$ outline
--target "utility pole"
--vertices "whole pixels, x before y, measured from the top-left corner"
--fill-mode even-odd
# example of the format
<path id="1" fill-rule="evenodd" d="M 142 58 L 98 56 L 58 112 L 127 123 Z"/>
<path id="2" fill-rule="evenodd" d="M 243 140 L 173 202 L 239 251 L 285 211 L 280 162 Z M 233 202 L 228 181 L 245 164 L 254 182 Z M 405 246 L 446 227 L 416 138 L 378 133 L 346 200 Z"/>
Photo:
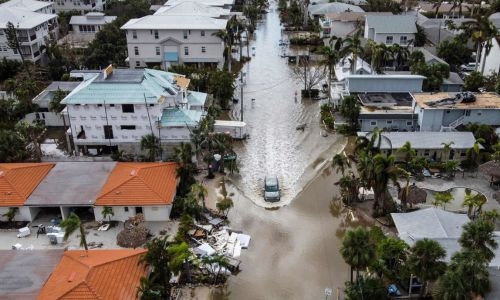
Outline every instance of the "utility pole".
<path id="1" fill-rule="evenodd" d="M 240 71 L 240 93 L 241 91 L 240 100 L 241 109 L 240 116 L 240 121 L 243 122 L 243 73 L 244 72 Z"/>

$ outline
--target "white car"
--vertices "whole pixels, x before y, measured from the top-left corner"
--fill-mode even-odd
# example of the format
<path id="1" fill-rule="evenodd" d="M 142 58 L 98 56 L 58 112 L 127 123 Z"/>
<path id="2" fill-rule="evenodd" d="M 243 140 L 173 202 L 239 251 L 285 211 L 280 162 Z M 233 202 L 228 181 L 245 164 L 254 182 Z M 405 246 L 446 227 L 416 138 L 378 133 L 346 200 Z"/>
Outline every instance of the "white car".
<path id="1" fill-rule="evenodd" d="M 463 72 L 471 72 L 476 70 L 476 68 L 477 64 L 474 62 L 469 62 L 471 63 L 464 64 L 460 66 L 460 70 Z"/>
<path id="2" fill-rule="evenodd" d="M 269 201 L 273 202 L 281 200 L 280 199 L 280 190 L 278 178 L 275 176 L 266 176 L 264 182 L 264 197 L 265 201 Z"/>

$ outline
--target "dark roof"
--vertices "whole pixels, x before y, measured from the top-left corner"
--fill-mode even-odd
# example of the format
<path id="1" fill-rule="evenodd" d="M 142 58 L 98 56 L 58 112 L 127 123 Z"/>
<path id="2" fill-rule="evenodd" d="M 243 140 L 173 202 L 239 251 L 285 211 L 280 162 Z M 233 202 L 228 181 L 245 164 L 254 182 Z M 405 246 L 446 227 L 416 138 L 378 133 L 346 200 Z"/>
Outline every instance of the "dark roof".
<path id="1" fill-rule="evenodd" d="M 55 250 L 36 250 L 32 251 L 10 250 L 0 250 L 0 298 L 5 299 L 14 299 L 18 300 L 31 299 L 35 299 L 44 284 L 60 260 L 64 252 L 63 248 Z"/>

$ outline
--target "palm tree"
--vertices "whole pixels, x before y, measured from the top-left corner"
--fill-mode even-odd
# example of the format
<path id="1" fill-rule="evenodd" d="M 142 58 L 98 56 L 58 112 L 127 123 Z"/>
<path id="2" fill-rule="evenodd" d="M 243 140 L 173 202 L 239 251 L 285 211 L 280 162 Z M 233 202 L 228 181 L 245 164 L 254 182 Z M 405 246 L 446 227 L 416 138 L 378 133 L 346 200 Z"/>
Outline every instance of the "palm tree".
<path id="1" fill-rule="evenodd" d="M 424 282 L 420 291 L 420 297 L 421 299 L 426 291 L 426 289 L 428 282 L 435 280 L 442 274 L 443 274 L 446 268 L 446 264 L 442 260 L 446 257 L 446 252 L 438 242 L 425 238 L 417 241 L 413 247 L 407 261 L 407 264 L 411 272 Z"/>
<path id="2" fill-rule="evenodd" d="M 228 29 L 222 29 L 212 34 L 212 35 L 217 37 L 221 39 L 221 40 L 224 44 L 224 51 L 226 60 L 224 64 L 224 65 L 230 73 L 231 71 L 231 64 L 232 46 L 233 40 L 232 31 Z"/>
<path id="3" fill-rule="evenodd" d="M 394 185 L 399 186 L 397 179 L 398 176 L 401 172 L 399 168 L 394 165 L 395 158 L 391 155 L 387 156 L 383 154 L 378 154 L 373 157 L 374 171 L 374 182 L 373 186 L 375 202 L 374 200 L 374 208 L 376 213 L 381 203 L 382 207 L 382 213 L 385 214 L 387 206 L 387 188 L 390 181 L 392 181 Z"/>
<path id="4" fill-rule="evenodd" d="M 488 262 L 495 257 L 494 251 L 492 251 L 498 247 L 498 245 L 494 238 L 494 230 L 495 226 L 492 222 L 482 219 L 478 219 L 464 225 L 462 234 L 459 240 L 460 245 L 465 248 L 478 250 L 483 258 Z"/>
<path id="5" fill-rule="evenodd" d="M 348 231 L 344 237 L 341 248 L 340 247 L 340 252 L 346 263 L 351 266 L 351 273 L 350 282 L 353 283 L 353 271 L 356 270 L 356 280 L 360 279 L 359 278 L 359 270 L 367 267 L 375 257 L 375 252 L 374 247 L 371 242 L 369 236 L 369 232 L 363 228 L 359 227 L 355 229 Z"/>
<path id="6" fill-rule="evenodd" d="M 339 172 L 340 171 L 342 175 L 345 175 L 345 172 L 346 168 L 350 168 L 351 167 L 349 159 L 348 159 L 344 153 L 340 154 L 341 153 L 334 155 L 333 159 L 332 160 L 332 167 L 337 170 L 336 171 L 337 175 Z"/>
<path id="7" fill-rule="evenodd" d="M 468 215 L 471 219 L 475 219 L 481 212 L 482 207 L 487 201 L 486 197 L 482 194 L 481 193 L 477 193 L 474 195 L 472 195 L 472 191 L 470 189 L 466 188 L 465 193 L 465 197 L 462 206 L 467 206 L 468 208 Z"/>
<path id="8" fill-rule="evenodd" d="M 197 197 L 202 201 L 203 209 L 207 209 L 206 208 L 205 198 L 206 198 L 208 194 L 208 190 L 207 189 L 203 184 L 204 183 L 196 183 L 192 185 L 191 186 L 191 193 Z"/>
<path id="9" fill-rule="evenodd" d="M 380 149 L 382 140 L 382 132 L 383 130 L 377 127 L 376 126 L 371 133 L 366 135 L 367 136 L 358 136 L 355 143 L 355 152 L 358 153 L 362 151 L 363 151 L 368 154 L 373 155 L 380 153 Z"/>
<path id="10" fill-rule="evenodd" d="M 480 153 L 482 145 L 480 144 L 484 143 L 484 139 L 480 138 L 478 138 L 473 145 L 473 147 L 467 150 L 466 154 L 470 163 L 471 169 L 478 171 L 477 170 L 477 169 L 479 165 L 480 157 Z"/>
<path id="11" fill-rule="evenodd" d="M 440 144 L 443 145 L 443 155 L 441 156 L 441 160 L 444 161 L 449 159 L 449 156 L 452 149 L 452 145 L 454 145 L 454 142 L 452 141 L 447 143 L 444 142 Z"/>
<path id="12" fill-rule="evenodd" d="M 399 70 L 401 66 L 406 65 L 407 65 L 409 59 L 410 53 L 408 47 L 404 47 L 398 44 L 393 44 L 389 49 L 396 63 L 396 70 Z"/>
<path id="13" fill-rule="evenodd" d="M 142 136 L 140 144 L 141 150 L 142 151 L 147 151 L 148 153 L 148 161 L 154 161 L 161 150 L 159 143 L 160 141 L 158 137 L 157 138 L 153 133 Z"/>
<path id="14" fill-rule="evenodd" d="M 192 150 L 192 146 L 190 143 L 186 143 L 182 142 L 178 147 L 174 147 L 174 159 L 179 165 L 176 171 L 178 177 L 180 182 L 178 189 L 178 195 L 182 196 L 189 192 L 190 186 L 196 182 L 195 178 L 196 166 L 193 162 L 193 158 L 194 154 Z"/>
<path id="15" fill-rule="evenodd" d="M 161 295 L 163 299 L 168 299 L 168 292 L 170 289 L 170 281 L 172 272 L 171 270 L 170 263 L 171 259 L 168 253 L 168 236 L 160 238 L 156 237 L 154 238 L 146 244 L 147 251 L 139 262 L 151 266 L 153 283 L 156 283 L 161 286 L 163 291 L 166 291 L 167 295 Z"/>
<path id="16" fill-rule="evenodd" d="M 25 140 L 30 142 L 33 144 L 34 156 L 35 160 L 39 162 L 41 161 L 42 155 L 41 144 L 43 140 L 46 129 L 44 125 L 40 122 L 30 123 L 26 121 L 20 121 L 15 127 L 16 131 L 20 133 L 20 134 Z"/>
<path id="17" fill-rule="evenodd" d="M 392 237 L 385 237 L 377 244 L 376 253 L 376 257 L 382 262 L 383 266 L 383 271 L 388 278 L 392 280 L 396 279 L 399 266 L 402 262 L 406 261 L 407 254 L 409 246 L 402 240 Z"/>
<path id="18" fill-rule="evenodd" d="M 331 86 L 332 80 L 335 74 L 335 65 L 339 62 L 341 58 L 340 51 L 342 47 L 343 42 L 342 38 L 339 38 L 335 36 L 332 36 L 329 41 L 329 46 L 324 46 L 319 49 L 319 53 L 323 55 L 324 57 L 323 63 L 328 66 L 329 73 L 328 74 L 328 92 L 329 98 L 328 96 L 329 102 L 327 103 L 331 104 Z"/>
<path id="19" fill-rule="evenodd" d="M 108 206 L 104 206 L 101 212 L 102 215 L 104 219 L 108 216 L 109 220 L 110 223 L 111 221 L 111 216 L 114 216 L 114 212 L 112 207 Z"/>
<path id="20" fill-rule="evenodd" d="M 177 244 L 173 244 L 168 247 L 167 251 L 170 257 L 170 263 L 171 269 L 174 274 L 178 274 L 186 270 L 187 276 L 187 281 L 191 283 L 191 275 L 189 263 L 189 259 L 191 255 L 188 244 L 184 242 Z"/>
<path id="21" fill-rule="evenodd" d="M 221 255 L 217 254 L 210 256 L 206 256 L 202 258 L 202 262 L 205 266 L 208 271 L 213 277 L 213 284 L 217 284 L 219 282 L 219 278 L 221 274 L 225 275 L 226 274 L 222 272 L 230 266 L 228 259 Z"/>
<path id="22" fill-rule="evenodd" d="M 225 196 L 221 199 L 220 198 L 216 205 L 217 208 L 226 218 L 228 214 L 230 209 L 234 206 L 233 200 L 229 197 Z"/>
<path id="23" fill-rule="evenodd" d="M 448 191 L 444 192 L 439 192 L 435 193 L 434 197 L 435 199 L 433 203 L 434 207 L 435 206 L 443 205 L 443 209 L 445 209 L 445 205 L 450 202 L 454 199 L 453 195 Z"/>
<path id="24" fill-rule="evenodd" d="M 339 186 L 340 188 L 342 197 L 344 201 L 347 205 L 351 205 L 353 203 L 358 200 L 359 186 L 359 179 L 356 178 L 352 172 L 350 175 L 343 176 L 334 184 Z"/>
<path id="25" fill-rule="evenodd" d="M 159 285 L 155 284 L 155 277 L 157 276 L 150 275 L 149 278 L 145 277 L 141 277 L 140 280 L 140 284 L 138 288 L 137 287 L 136 297 L 141 300 L 154 300 L 161 296 L 164 292 L 163 288 Z"/>
<path id="26" fill-rule="evenodd" d="M 79 229 L 80 233 L 80 246 L 83 246 L 87 252 L 88 248 L 84 229 L 83 224 L 78 216 L 73 211 L 68 217 L 60 223 L 60 227 L 65 229 L 65 233 L 63 238 L 65 242 L 66 241 L 72 233 Z"/>
<path id="27" fill-rule="evenodd" d="M 411 143 L 408 140 L 404 145 L 399 148 L 396 152 L 404 155 L 404 160 L 408 166 L 411 160 L 416 156 L 416 152 L 412 147 Z"/>
<path id="28" fill-rule="evenodd" d="M 6 213 L 2 214 L 2 217 L 6 217 L 8 221 L 9 222 L 13 222 L 17 213 L 19 210 L 19 208 L 17 207 L 9 207 L 8 211 Z"/>
<path id="29" fill-rule="evenodd" d="M 344 56 L 350 54 L 352 54 L 351 68 L 351 73 L 355 75 L 356 67 L 356 63 L 358 58 L 364 51 L 364 50 L 361 44 L 361 37 L 362 29 L 358 29 L 354 35 L 349 36 L 344 39 L 343 44 L 341 51 L 341 52 Z"/>

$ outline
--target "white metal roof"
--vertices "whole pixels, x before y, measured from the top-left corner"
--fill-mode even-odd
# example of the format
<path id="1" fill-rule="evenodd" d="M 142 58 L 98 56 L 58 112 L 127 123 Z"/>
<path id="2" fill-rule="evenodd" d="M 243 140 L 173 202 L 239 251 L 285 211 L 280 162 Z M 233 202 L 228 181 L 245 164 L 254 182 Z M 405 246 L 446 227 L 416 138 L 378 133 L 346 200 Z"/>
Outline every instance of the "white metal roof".
<path id="1" fill-rule="evenodd" d="M 215 120 L 215 126 L 220 126 L 237 127 L 245 127 L 247 123 L 239 121 L 221 120 Z"/>
<path id="2" fill-rule="evenodd" d="M 46 7 L 52 6 L 52 2 L 39 1 L 33 0 L 10 0 L 10 1 L 0 4 L 0 11 L 4 9 L 9 7 L 13 7 L 24 8 L 33 12 L 35 12 Z"/>
<path id="3" fill-rule="evenodd" d="M 222 16 L 230 16 L 230 10 L 219 7 L 215 7 L 207 5 L 206 4 L 192 1 L 185 1 L 183 2 L 179 2 L 173 5 L 165 6 L 160 7 L 153 15 L 173 15 L 196 16 L 205 16 L 214 18 L 218 18 Z"/>
<path id="4" fill-rule="evenodd" d="M 30 29 L 35 27 L 57 17 L 57 15 L 53 14 L 48 14 L 33 12 L 32 11 L 22 7 L 0 7 L 0 28 L 3 29 L 7 28 L 7 23 L 10 22 L 18 29 Z"/>
<path id="5" fill-rule="evenodd" d="M 221 7 L 225 6 L 234 5 L 235 0 L 200 0 L 196 2 L 198 2 L 209 6 L 216 6 Z M 165 6 L 172 6 L 178 3 L 183 2 L 187 2 L 192 1 L 194 0 L 170 0 L 165 3 Z"/>
<path id="6" fill-rule="evenodd" d="M 98 16 L 90 15 L 89 16 L 90 13 L 85 16 L 72 16 L 70 20 L 70 25 L 102 25 L 110 23 L 114 21 L 117 17 L 118 16 L 106 16 L 103 14 Z"/>
<path id="7" fill-rule="evenodd" d="M 125 30 L 136 29 L 176 29 L 180 30 L 187 29 L 216 30 L 225 29 L 228 20 L 218 19 L 202 16 L 189 16 L 167 15 L 169 16 L 161 15 L 150 15 L 137 19 L 132 19 L 120 28 Z"/>
<path id="8" fill-rule="evenodd" d="M 370 15 L 366 15 L 366 26 L 370 28 L 374 28 L 376 33 L 416 33 L 417 31 L 415 23 L 416 21 L 416 17 L 411 15 L 396 15 L 388 16 Z"/>
<path id="9" fill-rule="evenodd" d="M 476 140 L 471 132 L 429 132 L 420 131 L 416 132 L 384 132 L 380 133 L 386 138 L 382 138 L 381 149 L 390 149 L 391 147 L 386 139 L 390 140 L 393 149 L 400 149 L 407 141 L 411 143 L 413 149 L 443 149 L 443 143 L 448 143 L 453 142 L 452 149 L 468 149 L 472 148 Z M 358 136 L 366 136 L 371 133 L 366 132 L 358 132 Z"/>

